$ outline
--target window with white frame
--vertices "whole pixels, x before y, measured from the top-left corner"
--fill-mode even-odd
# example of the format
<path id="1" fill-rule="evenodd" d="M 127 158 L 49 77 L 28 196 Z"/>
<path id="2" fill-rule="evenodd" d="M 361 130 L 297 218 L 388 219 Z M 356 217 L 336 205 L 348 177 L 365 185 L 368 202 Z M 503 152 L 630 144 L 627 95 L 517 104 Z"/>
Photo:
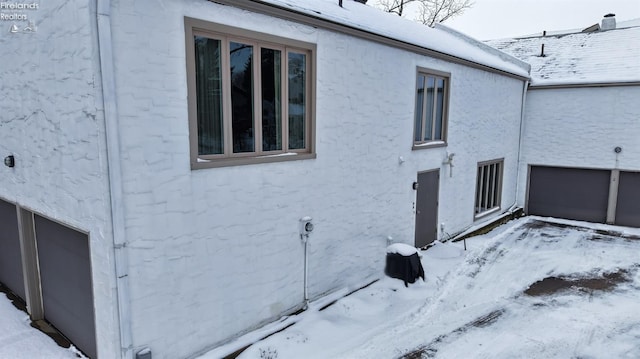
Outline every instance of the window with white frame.
<path id="1" fill-rule="evenodd" d="M 414 127 L 414 149 L 425 147 L 431 147 L 430 145 L 447 143 L 446 142 L 448 105 L 449 99 L 449 74 L 433 70 L 419 69 L 417 74 L 416 97 L 416 103 Z"/>
<path id="2" fill-rule="evenodd" d="M 192 168 L 212 167 L 309 158 L 314 158 L 313 86 L 312 69 L 315 45 L 193 19 L 185 18 L 185 26 L 187 34 L 187 60 L 191 154 Z"/>
<path id="3" fill-rule="evenodd" d="M 479 163 L 477 170 L 477 179 L 475 205 L 475 216 L 478 217 L 491 212 L 500 208 L 501 202 L 502 183 L 503 171 L 503 159 L 502 159 Z"/>

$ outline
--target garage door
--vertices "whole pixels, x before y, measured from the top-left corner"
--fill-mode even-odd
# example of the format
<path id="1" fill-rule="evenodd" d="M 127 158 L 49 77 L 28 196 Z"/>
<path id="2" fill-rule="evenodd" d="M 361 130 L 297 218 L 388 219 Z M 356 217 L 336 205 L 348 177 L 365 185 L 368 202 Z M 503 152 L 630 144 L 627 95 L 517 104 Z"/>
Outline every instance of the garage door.
<path id="1" fill-rule="evenodd" d="M 0 200 L 0 281 L 12 291 L 24 300 L 25 294 L 21 256 L 16 207 L 14 204 Z"/>
<path id="2" fill-rule="evenodd" d="M 598 170 L 567 168 L 532 166 L 530 169 L 528 207 L 528 214 L 604 223 L 607 218 L 609 187 L 611 172 L 607 170 Z"/>
<path id="3" fill-rule="evenodd" d="M 37 215 L 34 218 L 44 311 L 45 318 L 81 350 L 92 358 L 96 358 L 96 346 L 89 243 L 89 239 L 87 235 Z"/>
<path id="4" fill-rule="evenodd" d="M 615 224 L 619 225 L 636 227 L 640 227 L 640 172 L 620 172 L 616 211 Z"/>

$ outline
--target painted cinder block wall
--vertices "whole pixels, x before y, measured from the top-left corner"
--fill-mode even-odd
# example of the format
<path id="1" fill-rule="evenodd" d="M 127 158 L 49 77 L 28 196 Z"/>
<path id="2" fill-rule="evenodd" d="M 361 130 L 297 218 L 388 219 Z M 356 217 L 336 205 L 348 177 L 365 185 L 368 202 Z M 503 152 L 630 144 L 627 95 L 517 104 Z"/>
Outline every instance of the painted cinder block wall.
<path id="1" fill-rule="evenodd" d="M 38 10 L 31 10 L 26 14 L 37 24 L 37 33 L 8 33 L 9 22 L 3 22 L 0 36 L 0 158 L 13 154 L 17 160 L 14 169 L 0 165 L 0 197 L 39 214 L 89 233 L 96 329 L 99 357 L 114 358 L 120 355 L 111 227 L 104 121 L 98 58 L 94 2 L 72 0 L 64 2 L 40 1 Z"/>
<path id="2" fill-rule="evenodd" d="M 477 161 L 505 158 L 502 208 L 509 207 L 515 200 L 518 143 L 523 81 L 418 55 L 355 38 L 202 0 L 189 2 L 117 1 L 112 14 L 116 75 L 123 161 L 122 165 L 129 257 L 133 340 L 136 347 L 150 346 L 156 358 L 174 358 L 195 354 L 301 306 L 303 298 L 303 247 L 298 234 L 298 218 L 311 215 L 315 224 L 309 247 L 309 291 L 312 298 L 345 286 L 355 287 L 381 275 L 388 235 L 401 242 L 413 243 L 415 193 L 411 186 L 419 171 L 441 168 L 440 199 L 440 220 L 450 234 L 472 225 Z M 316 113 L 316 159 L 268 164 L 196 170 L 190 170 L 188 132 L 184 16 L 317 44 Z M 411 151 L 417 66 L 451 72 L 449 147 Z M 456 153 L 452 177 L 442 163 L 447 151 Z"/>
<path id="3" fill-rule="evenodd" d="M 640 118 L 640 86 L 615 86 L 611 87 L 600 87 L 553 89 L 529 89 L 526 100 L 521 164 L 519 175 L 519 203 L 522 207 L 526 200 L 528 165 L 539 165 L 601 169 L 617 169 L 631 171 L 640 171 L 640 127 L 638 122 Z M 615 147 L 622 147 L 622 152 L 616 156 Z"/>

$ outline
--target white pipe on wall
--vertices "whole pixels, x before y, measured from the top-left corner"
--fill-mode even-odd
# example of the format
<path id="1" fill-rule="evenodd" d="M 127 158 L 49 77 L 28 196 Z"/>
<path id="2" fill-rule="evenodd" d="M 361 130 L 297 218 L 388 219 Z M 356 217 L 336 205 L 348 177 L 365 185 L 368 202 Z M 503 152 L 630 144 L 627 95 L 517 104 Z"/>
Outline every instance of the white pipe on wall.
<path id="1" fill-rule="evenodd" d="M 304 294 L 303 292 L 304 301 L 303 308 L 304 310 L 308 309 L 309 298 L 308 295 L 308 234 L 303 238 L 304 248 Z"/>
<path id="2" fill-rule="evenodd" d="M 304 275 L 303 284 L 304 288 L 303 299 L 303 308 L 304 310 L 308 309 L 309 298 L 308 293 L 308 243 L 310 234 L 314 228 L 311 217 L 305 216 L 300 219 L 300 237 L 304 245 Z"/>
<path id="3" fill-rule="evenodd" d="M 129 300 L 128 259 L 124 210 L 120 148 L 120 139 L 114 67 L 113 60 L 113 52 L 111 28 L 111 0 L 96 0 L 97 18 L 97 31 L 103 106 L 105 122 L 105 131 L 107 152 L 108 178 L 110 194 L 111 217 L 116 277 L 117 304 L 118 308 L 121 356 L 125 359 L 132 358 L 131 312 Z"/>
<path id="4" fill-rule="evenodd" d="M 525 112 L 526 96 L 529 84 L 529 80 L 525 80 L 523 84 L 523 89 L 521 105 L 521 113 L 519 133 L 519 137 L 516 168 L 516 181 L 514 202 L 509 208 L 509 212 L 517 208 L 518 194 L 520 186 L 520 167 L 521 161 L 522 143 L 524 127 L 525 119 Z M 524 200 L 526 201 L 526 197 Z"/>

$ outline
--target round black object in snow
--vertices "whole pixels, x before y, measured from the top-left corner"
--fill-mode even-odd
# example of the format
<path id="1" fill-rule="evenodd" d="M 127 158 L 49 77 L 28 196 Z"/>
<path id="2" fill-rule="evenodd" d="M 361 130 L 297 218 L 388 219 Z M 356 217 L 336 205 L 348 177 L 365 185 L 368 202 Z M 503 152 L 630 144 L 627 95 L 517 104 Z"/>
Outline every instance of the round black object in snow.
<path id="1" fill-rule="evenodd" d="M 422 278 L 424 282 L 424 271 L 417 251 L 406 256 L 407 253 L 391 253 L 388 249 L 386 259 L 385 274 L 390 277 L 399 279 L 404 281 L 405 286 L 408 287 L 408 283 L 414 283 L 418 278 Z"/>

